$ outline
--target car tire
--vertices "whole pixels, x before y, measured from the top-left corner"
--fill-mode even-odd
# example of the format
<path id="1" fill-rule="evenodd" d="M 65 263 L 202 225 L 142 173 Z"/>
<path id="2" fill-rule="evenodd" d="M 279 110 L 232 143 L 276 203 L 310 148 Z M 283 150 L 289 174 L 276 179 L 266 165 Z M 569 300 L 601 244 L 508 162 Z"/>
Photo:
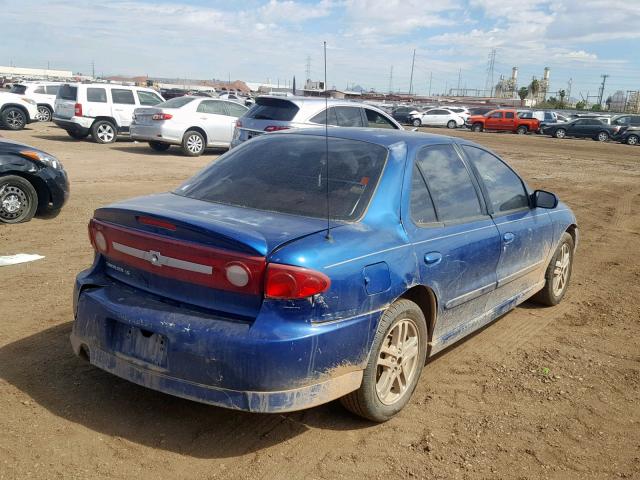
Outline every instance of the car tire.
<path id="1" fill-rule="evenodd" d="M 417 118 L 411 122 L 414 127 L 420 127 L 422 124 L 421 120 Z"/>
<path id="2" fill-rule="evenodd" d="M 38 121 L 43 122 L 47 122 L 51 121 L 52 117 L 52 112 L 51 108 L 46 105 L 39 105 L 38 108 Z"/>
<path id="3" fill-rule="evenodd" d="M 171 145 L 167 143 L 155 141 L 152 141 L 148 142 L 151 149 L 158 152 L 163 152 L 167 151 L 170 147 Z"/>
<path id="4" fill-rule="evenodd" d="M 14 224 L 28 221 L 35 215 L 38 204 L 38 198 L 36 190 L 30 182 L 19 176 L 9 175 L 0 178 L 0 223 Z"/>
<path id="5" fill-rule="evenodd" d="M 519 126 L 516 131 L 517 134 L 520 135 L 524 135 L 528 133 L 528 128 L 525 126 Z"/>
<path id="6" fill-rule="evenodd" d="M 447 124 L 447 128 L 452 129 L 453 129 L 457 128 L 457 124 L 455 120 L 449 120 Z"/>
<path id="7" fill-rule="evenodd" d="M 111 121 L 105 120 L 99 120 L 94 122 L 91 128 L 91 134 L 93 139 L 96 143 L 103 144 L 107 144 L 115 142 L 117 137 L 117 130 L 115 125 Z"/>
<path id="8" fill-rule="evenodd" d="M 413 301 L 402 299 L 391 304 L 381 317 L 372 345 L 368 362 L 363 374 L 362 384 L 359 389 L 341 398 L 341 402 L 345 408 L 357 415 L 375 422 L 384 422 L 396 415 L 409 401 L 417 384 L 426 359 L 427 349 L 427 327 L 423 312 Z M 411 355 L 405 357 L 407 345 Z M 404 377 L 404 385 L 400 379 Z"/>
<path id="9" fill-rule="evenodd" d="M 603 131 L 598 133 L 594 140 L 601 142 L 605 142 L 608 141 L 610 137 L 608 133 Z"/>
<path id="10" fill-rule="evenodd" d="M 472 125 L 471 130 L 474 132 L 482 132 L 483 130 L 483 125 L 480 123 L 476 123 Z"/>
<path id="11" fill-rule="evenodd" d="M 79 140 L 86 138 L 88 136 L 88 132 L 86 133 L 82 133 L 70 130 L 66 130 L 66 132 L 70 137 L 74 139 Z"/>
<path id="12" fill-rule="evenodd" d="M 536 293 L 532 299 L 536 302 L 544 305 L 551 306 L 557 305 L 563 298 L 566 292 L 571 277 L 575 244 L 573 238 L 569 233 L 565 232 L 562 236 L 559 244 L 545 272 L 545 285 L 542 290 Z"/>
<path id="13" fill-rule="evenodd" d="M 555 138 L 562 139 L 564 139 L 566 136 L 566 130 L 562 128 L 558 128 L 554 133 Z"/>
<path id="14" fill-rule="evenodd" d="M 15 131 L 23 129 L 27 123 L 27 115 L 22 109 L 15 107 L 9 107 L 4 109 L 0 115 L 0 123 L 7 129 Z"/>
<path id="15" fill-rule="evenodd" d="M 193 130 L 189 130 L 184 134 L 182 144 L 182 149 L 185 155 L 193 157 L 200 156 L 204 151 L 206 143 L 203 135 L 199 131 Z"/>
<path id="16" fill-rule="evenodd" d="M 640 137 L 637 135 L 629 135 L 626 139 L 626 143 L 629 145 L 638 145 L 639 142 L 640 144 Z"/>

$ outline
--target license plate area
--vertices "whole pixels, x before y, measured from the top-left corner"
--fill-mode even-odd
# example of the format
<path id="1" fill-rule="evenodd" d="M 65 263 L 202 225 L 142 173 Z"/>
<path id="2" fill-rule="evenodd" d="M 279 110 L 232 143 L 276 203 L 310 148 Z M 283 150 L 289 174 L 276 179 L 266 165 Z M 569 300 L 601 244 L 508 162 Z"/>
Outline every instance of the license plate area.
<path id="1" fill-rule="evenodd" d="M 167 359 L 168 340 L 166 336 L 130 325 L 115 321 L 112 321 L 112 328 L 111 337 L 112 342 L 111 346 L 114 352 L 160 367 L 165 368 Z"/>

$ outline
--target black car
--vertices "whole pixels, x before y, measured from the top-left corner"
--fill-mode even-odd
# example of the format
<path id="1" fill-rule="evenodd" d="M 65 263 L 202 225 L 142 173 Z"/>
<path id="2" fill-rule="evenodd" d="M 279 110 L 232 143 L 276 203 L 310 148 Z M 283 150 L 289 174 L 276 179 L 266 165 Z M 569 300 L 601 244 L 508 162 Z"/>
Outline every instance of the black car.
<path id="1" fill-rule="evenodd" d="M 640 115 L 628 115 L 622 114 L 624 115 L 619 115 L 612 118 L 611 124 L 623 127 L 640 127 Z"/>
<path id="2" fill-rule="evenodd" d="M 410 116 L 411 112 L 415 111 L 416 109 L 415 107 L 401 106 L 396 108 L 391 111 L 391 115 L 394 119 L 400 123 L 405 124 L 410 124 L 411 120 Z"/>
<path id="3" fill-rule="evenodd" d="M 57 158 L 38 149 L 22 144 L 4 139 L 0 139 L 0 223 L 17 223 L 29 221 L 34 215 L 49 217 L 55 216 L 67 201 L 69 194 L 69 184 L 67 175 L 61 163 Z"/>
<path id="4" fill-rule="evenodd" d="M 620 131 L 620 126 L 609 125 L 598 119 L 592 118 L 579 118 L 568 122 L 558 123 L 552 123 L 545 125 L 542 129 L 542 133 L 548 135 L 561 139 L 567 137 L 590 138 L 603 142 L 608 140 Z"/>
<path id="5" fill-rule="evenodd" d="M 613 137 L 614 140 L 631 145 L 640 145 L 640 126 L 632 126 L 625 129 L 621 130 L 618 134 Z"/>

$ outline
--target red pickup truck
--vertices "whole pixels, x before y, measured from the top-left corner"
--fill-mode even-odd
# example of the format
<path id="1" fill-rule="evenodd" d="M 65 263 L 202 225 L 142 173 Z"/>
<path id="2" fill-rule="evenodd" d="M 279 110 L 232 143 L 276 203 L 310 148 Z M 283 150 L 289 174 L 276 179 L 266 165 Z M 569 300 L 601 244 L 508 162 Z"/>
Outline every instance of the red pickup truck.
<path id="1" fill-rule="evenodd" d="M 520 134 L 525 134 L 529 132 L 536 132 L 539 128 L 539 121 L 534 118 L 519 118 L 515 109 L 498 109 L 491 111 L 484 115 L 471 115 L 466 121 L 466 126 L 475 132 L 480 132 L 484 130 L 501 131 L 511 131 Z"/>

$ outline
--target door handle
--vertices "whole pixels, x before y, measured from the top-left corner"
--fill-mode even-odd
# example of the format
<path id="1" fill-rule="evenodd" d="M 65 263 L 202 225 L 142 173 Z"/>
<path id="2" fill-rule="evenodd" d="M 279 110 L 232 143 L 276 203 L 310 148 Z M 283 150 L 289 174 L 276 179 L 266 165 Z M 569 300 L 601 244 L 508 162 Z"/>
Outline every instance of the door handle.
<path id="1" fill-rule="evenodd" d="M 439 263 L 442 259 L 442 254 L 438 252 L 430 252 L 424 255 L 424 262 L 428 265 L 435 265 Z"/>
<path id="2" fill-rule="evenodd" d="M 513 233 L 509 232 L 508 232 L 503 235 L 503 237 L 504 243 L 507 244 L 511 243 L 515 239 L 515 235 Z"/>

